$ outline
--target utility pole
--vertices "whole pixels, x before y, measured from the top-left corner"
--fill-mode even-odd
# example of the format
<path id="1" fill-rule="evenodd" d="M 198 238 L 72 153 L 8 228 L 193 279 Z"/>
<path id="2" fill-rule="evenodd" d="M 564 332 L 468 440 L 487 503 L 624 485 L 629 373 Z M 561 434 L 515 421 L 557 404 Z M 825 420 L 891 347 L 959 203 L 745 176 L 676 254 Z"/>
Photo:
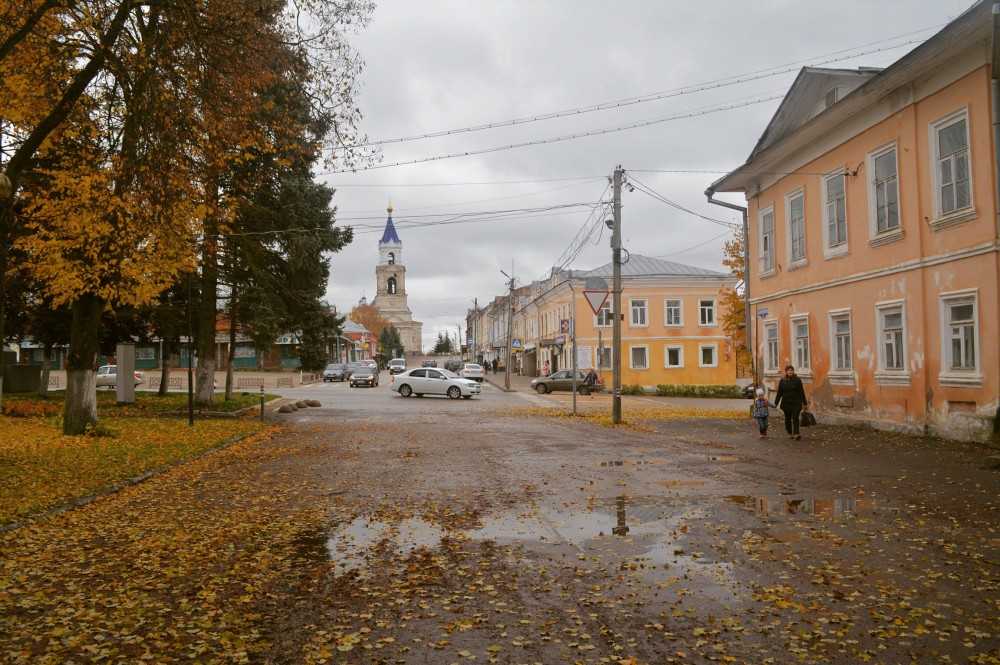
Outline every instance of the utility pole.
<path id="1" fill-rule="evenodd" d="M 621 336 L 622 318 L 621 297 L 622 291 L 621 268 L 621 195 L 624 172 L 620 164 L 614 170 L 613 181 L 613 229 L 611 242 L 612 246 L 613 281 L 612 290 L 613 334 L 612 362 L 613 378 L 612 413 L 613 424 L 621 424 L 622 420 L 621 389 Z"/>
<path id="2" fill-rule="evenodd" d="M 572 277 L 569 282 L 572 300 L 572 305 L 570 325 L 570 333 L 572 337 L 572 361 L 571 365 L 572 371 L 572 412 L 575 417 L 577 414 L 577 397 L 578 379 L 577 375 L 578 371 L 578 362 L 577 345 L 575 325 L 576 313 L 576 303 L 575 290 L 573 286 Z"/>
<path id="3" fill-rule="evenodd" d="M 514 282 L 514 277 L 503 271 L 500 272 L 508 278 L 508 287 L 509 289 L 507 315 L 507 332 L 506 349 L 505 370 L 505 390 L 510 391 L 511 360 L 512 356 L 512 329 L 514 306 L 513 298 Z"/>

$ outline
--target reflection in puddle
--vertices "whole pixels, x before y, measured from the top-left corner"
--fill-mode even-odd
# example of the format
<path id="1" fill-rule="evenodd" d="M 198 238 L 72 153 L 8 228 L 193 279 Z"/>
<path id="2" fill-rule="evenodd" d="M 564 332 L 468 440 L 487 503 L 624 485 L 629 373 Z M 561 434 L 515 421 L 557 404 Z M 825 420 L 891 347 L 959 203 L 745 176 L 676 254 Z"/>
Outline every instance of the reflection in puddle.
<path id="1" fill-rule="evenodd" d="M 522 547 L 531 556 L 561 559 L 571 555 L 601 567 L 633 571 L 651 583 L 662 585 L 677 584 L 681 587 L 696 587 L 700 595 L 724 602 L 737 602 L 732 564 L 711 562 L 698 553 L 688 554 L 679 542 L 687 532 L 686 520 L 700 519 L 709 515 L 706 509 L 682 508 L 661 497 L 632 498 L 620 496 L 612 500 L 595 500 L 578 509 L 540 505 L 525 511 L 508 511 L 483 518 L 478 528 L 448 531 L 426 521 L 412 518 L 394 524 L 358 517 L 327 540 L 327 552 L 341 573 L 353 569 L 363 576 L 368 566 L 381 554 L 406 555 L 422 547 L 435 549 L 446 536 Z"/>
<path id="2" fill-rule="evenodd" d="M 872 513 L 876 508 L 875 499 L 868 497 L 830 497 L 826 498 L 806 497 L 795 497 L 786 495 L 772 496 L 730 495 L 726 500 L 750 510 L 760 517 L 813 516 L 823 518 L 841 517 Z"/>

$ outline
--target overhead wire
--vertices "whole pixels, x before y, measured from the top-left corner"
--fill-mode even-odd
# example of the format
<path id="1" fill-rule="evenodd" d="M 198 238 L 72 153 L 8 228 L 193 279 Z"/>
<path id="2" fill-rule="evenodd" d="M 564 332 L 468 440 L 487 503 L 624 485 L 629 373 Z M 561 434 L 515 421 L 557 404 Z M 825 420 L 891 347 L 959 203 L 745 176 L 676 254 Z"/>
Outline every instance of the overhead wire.
<path id="1" fill-rule="evenodd" d="M 433 131 L 420 134 L 372 140 L 341 146 L 347 149 L 390 145 L 516 126 L 554 119 L 579 116 L 600 111 L 611 110 L 707 91 L 792 73 L 804 66 L 821 66 L 896 49 L 923 42 L 923 39 L 912 39 L 887 46 L 865 50 L 859 50 L 878 44 L 883 44 L 941 27 L 933 26 L 873 42 L 758 70 L 670 89 L 583 106 L 457 128 Z"/>
<path id="2" fill-rule="evenodd" d="M 645 194 L 671 207 L 703 220 L 732 229 L 739 228 L 737 224 L 703 214 L 693 210 L 664 196 L 641 181 L 633 176 L 629 176 L 628 182 L 636 189 Z"/>
<path id="3" fill-rule="evenodd" d="M 611 134 L 673 121 L 698 117 L 710 114 L 743 108 L 781 99 L 784 95 L 767 95 L 769 96 L 751 98 L 740 102 L 724 104 L 692 111 L 641 121 L 613 127 L 587 131 L 479 149 L 449 153 L 409 160 L 403 160 L 390 163 L 331 170 L 318 173 L 324 175 L 363 172 L 438 161 L 449 159 L 495 153 L 522 148 L 564 142 L 577 139 Z"/>

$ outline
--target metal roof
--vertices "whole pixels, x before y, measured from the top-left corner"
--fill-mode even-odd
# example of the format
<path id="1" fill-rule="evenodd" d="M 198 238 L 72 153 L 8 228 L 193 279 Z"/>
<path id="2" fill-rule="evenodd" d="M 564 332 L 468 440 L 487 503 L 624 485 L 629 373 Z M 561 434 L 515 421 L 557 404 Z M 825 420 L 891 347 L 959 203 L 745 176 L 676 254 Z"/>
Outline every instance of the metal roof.
<path id="1" fill-rule="evenodd" d="M 379 244 L 401 244 L 401 241 L 397 233 L 390 213 L 387 219 L 385 229 L 380 241 Z"/>
<path id="2" fill-rule="evenodd" d="M 369 332 L 367 328 L 362 325 L 357 323 L 350 319 L 345 319 L 343 326 L 343 332 L 361 333 L 365 333 Z"/>
<path id="3" fill-rule="evenodd" d="M 730 278 L 730 274 L 645 256 L 632 253 L 627 262 L 622 265 L 621 272 L 623 277 L 660 276 L 695 277 L 716 278 Z M 587 277 L 595 276 L 604 277 L 612 277 L 613 267 L 610 262 L 602 266 L 590 271 L 574 276 Z"/>

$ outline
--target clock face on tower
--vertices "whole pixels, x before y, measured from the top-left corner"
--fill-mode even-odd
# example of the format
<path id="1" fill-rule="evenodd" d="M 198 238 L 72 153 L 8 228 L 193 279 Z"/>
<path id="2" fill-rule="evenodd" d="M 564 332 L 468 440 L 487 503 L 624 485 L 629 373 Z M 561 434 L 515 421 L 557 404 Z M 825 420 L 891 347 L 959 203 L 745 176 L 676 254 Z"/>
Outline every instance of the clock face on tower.
<path id="1" fill-rule="evenodd" d="M 387 208 L 388 215 L 384 232 L 378 244 L 379 260 L 376 269 L 377 294 L 373 303 L 383 317 L 398 330 L 407 353 L 416 354 L 421 353 L 422 323 L 414 320 L 407 302 L 407 291 L 405 285 L 406 267 L 403 261 L 403 247 L 392 219 L 392 205 Z"/>

